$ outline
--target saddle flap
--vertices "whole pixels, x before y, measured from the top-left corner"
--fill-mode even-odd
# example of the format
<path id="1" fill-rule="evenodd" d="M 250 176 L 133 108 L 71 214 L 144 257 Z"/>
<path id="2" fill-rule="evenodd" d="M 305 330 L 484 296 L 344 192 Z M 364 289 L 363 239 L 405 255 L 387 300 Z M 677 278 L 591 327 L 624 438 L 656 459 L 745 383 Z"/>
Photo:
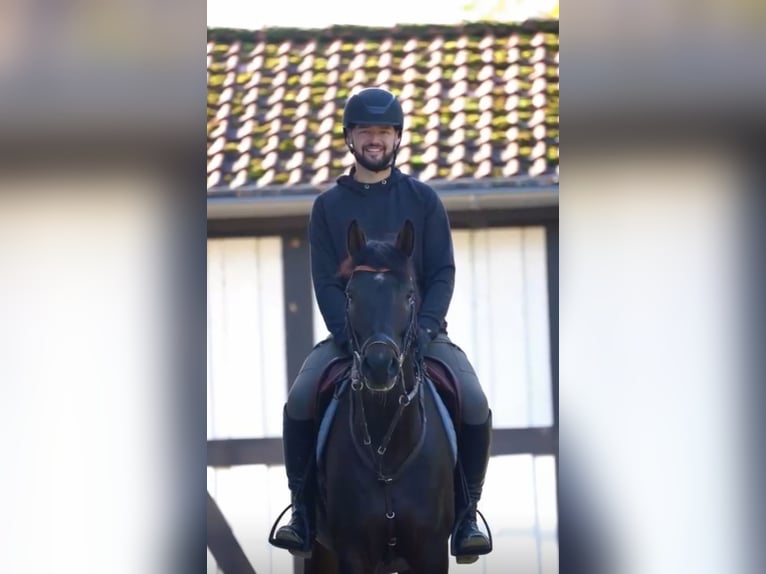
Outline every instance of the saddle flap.
<path id="1" fill-rule="evenodd" d="M 320 421 L 328 403 L 332 396 L 337 383 L 347 376 L 351 366 L 351 357 L 339 357 L 334 359 L 326 366 L 319 379 L 315 401 L 315 420 Z"/>
<path id="2" fill-rule="evenodd" d="M 459 386 L 455 376 L 449 366 L 439 360 L 432 357 L 426 357 L 425 365 L 427 377 L 432 381 L 437 391 L 442 398 L 449 412 L 456 430 L 459 433 L 460 428 L 462 400 Z"/>

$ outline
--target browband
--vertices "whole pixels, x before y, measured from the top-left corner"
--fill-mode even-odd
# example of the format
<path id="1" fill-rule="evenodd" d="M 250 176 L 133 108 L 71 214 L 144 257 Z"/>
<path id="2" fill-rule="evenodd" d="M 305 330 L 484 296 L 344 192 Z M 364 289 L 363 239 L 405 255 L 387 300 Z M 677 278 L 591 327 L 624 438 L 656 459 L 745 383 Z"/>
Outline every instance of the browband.
<path id="1" fill-rule="evenodd" d="M 359 271 L 380 272 L 388 272 L 391 270 L 388 268 L 376 268 L 366 265 L 359 265 L 359 266 L 354 267 L 353 272 Z"/>

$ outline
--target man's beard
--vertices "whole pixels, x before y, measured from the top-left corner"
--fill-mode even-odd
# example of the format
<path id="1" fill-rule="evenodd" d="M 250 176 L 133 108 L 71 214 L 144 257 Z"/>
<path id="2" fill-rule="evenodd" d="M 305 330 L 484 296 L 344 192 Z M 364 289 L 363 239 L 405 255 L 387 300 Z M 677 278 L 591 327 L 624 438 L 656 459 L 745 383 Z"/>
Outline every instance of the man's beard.
<path id="1" fill-rule="evenodd" d="M 377 160 L 372 160 L 364 156 L 363 154 L 353 150 L 353 154 L 358 163 L 369 171 L 376 172 L 383 171 L 389 167 L 390 167 L 394 156 L 394 151 L 382 154 Z"/>

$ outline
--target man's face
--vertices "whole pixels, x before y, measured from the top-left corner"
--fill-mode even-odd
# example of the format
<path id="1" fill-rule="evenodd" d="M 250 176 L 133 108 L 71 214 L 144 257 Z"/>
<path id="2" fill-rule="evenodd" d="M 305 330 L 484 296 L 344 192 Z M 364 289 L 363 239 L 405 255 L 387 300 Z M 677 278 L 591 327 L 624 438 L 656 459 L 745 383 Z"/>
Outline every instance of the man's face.
<path id="1" fill-rule="evenodd" d="M 355 126 L 350 133 L 350 138 L 356 158 L 364 167 L 373 171 L 384 169 L 390 164 L 395 148 L 399 141 L 396 129 L 391 126 Z"/>

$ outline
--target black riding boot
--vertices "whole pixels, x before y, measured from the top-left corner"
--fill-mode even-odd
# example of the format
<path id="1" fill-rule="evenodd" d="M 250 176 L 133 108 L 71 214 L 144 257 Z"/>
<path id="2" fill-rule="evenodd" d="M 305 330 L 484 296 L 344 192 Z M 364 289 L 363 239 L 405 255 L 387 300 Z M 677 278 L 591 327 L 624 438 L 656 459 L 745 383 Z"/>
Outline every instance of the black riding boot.
<path id="1" fill-rule="evenodd" d="M 294 420 L 289 417 L 285 408 L 283 415 L 283 446 L 288 485 L 291 492 L 292 516 L 289 524 L 281 527 L 275 534 L 273 544 L 278 547 L 286 549 L 296 556 L 309 556 L 313 540 L 314 519 L 312 473 L 315 439 L 314 424 L 312 420 L 304 421 Z"/>
<path id="2" fill-rule="evenodd" d="M 489 460 L 492 428 L 492 415 L 491 410 L 486 422 L 479 425 L 462 424 L 459 442 L 459 451 L 461 463 L 464 471 L 468 501 L 464 501 L 464 507 L 456 509 L 458 516 L 463 513 L 462 518 L 455 531 L 453 543 L 454 553 L 458 558 L 462 556 L 470 558 L 457 561 L 461 563 L 475 562 L 479 555 L 488 554 L 492 549 L 491 541 L 483 531 L 478 528 L 476 509 L 481 496 Z"/>

